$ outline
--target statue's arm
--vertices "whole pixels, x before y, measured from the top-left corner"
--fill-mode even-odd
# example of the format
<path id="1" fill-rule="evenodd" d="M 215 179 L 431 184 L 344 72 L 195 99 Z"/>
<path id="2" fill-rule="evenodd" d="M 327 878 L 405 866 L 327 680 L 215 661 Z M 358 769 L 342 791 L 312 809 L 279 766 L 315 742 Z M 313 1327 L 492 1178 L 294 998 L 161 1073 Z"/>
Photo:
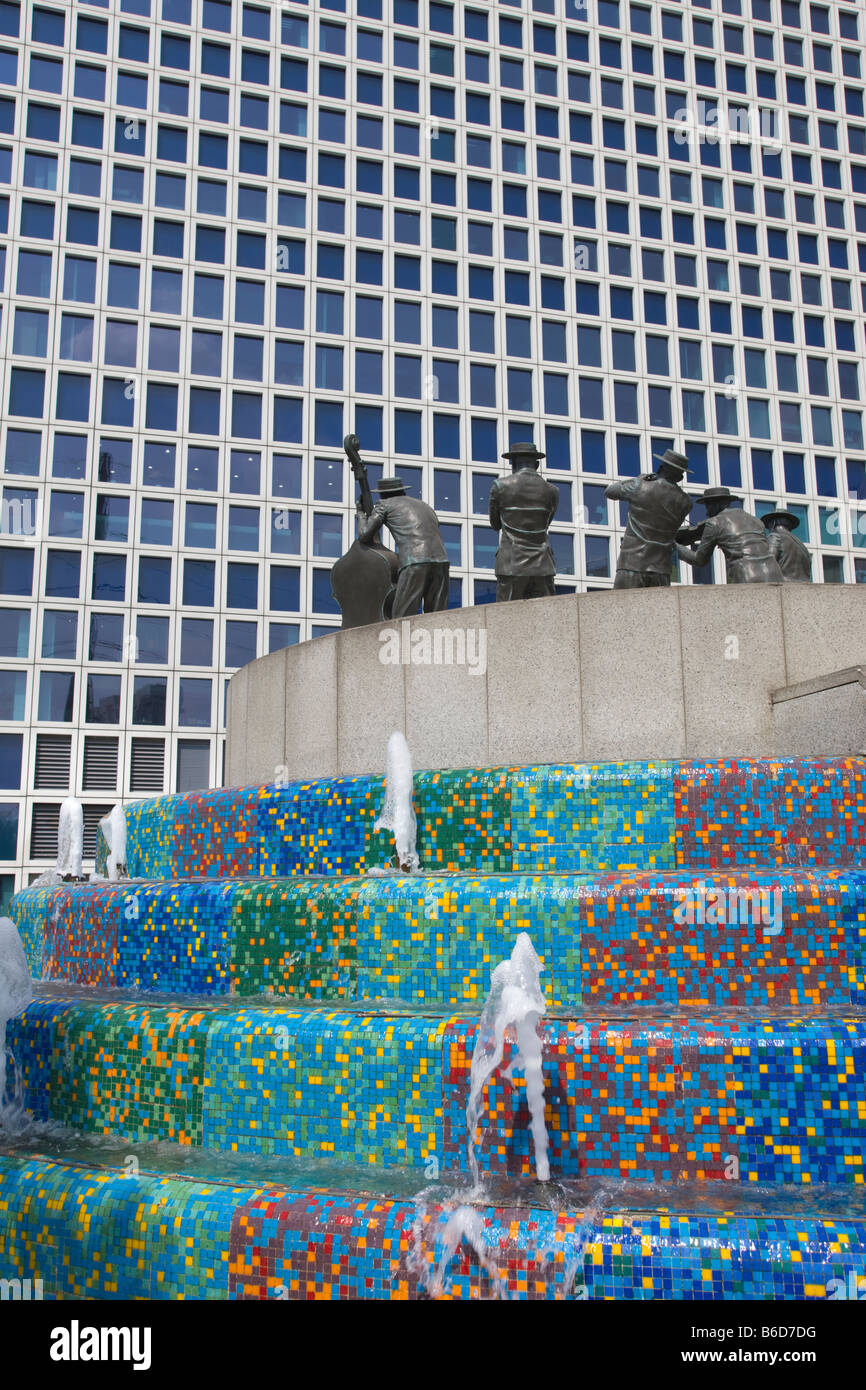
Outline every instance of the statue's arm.
<path id="1" fill-rule="evenodd" d="M 715 537 L 707 538 L 705 531 L 704 536 L 698 546 L 694 550 L 678 544 L 676 548 L 680 559 L 696 568 L 705 565 L 709 560 L 715 548 L 717 542 Z"/>
<path id="2" fill-rule="evenodd" d="M 616 480 L 606 487 L 605 492 L 606 497 L 611 500 L 630 500 L 634 495 L 641 480 L 640 478 L 632 478 L 634 479 Z"/>
<path id="3" fill-rule="evenodd" d="M 489 501 L 489 521 L 491 528 L 497 531 L 501 531 L 501 518 L 500 513 L 499 490 L 495 482 L 491 489 Z"/>
<path id="4" fill-rule="evenodd" d="M 370 514 L 365 517 L 358 513 L 358 540 L 363 543 L 372 541 L 383 525 L 386 516 L 385 509 L 381 503 L 377 503 Z"/>

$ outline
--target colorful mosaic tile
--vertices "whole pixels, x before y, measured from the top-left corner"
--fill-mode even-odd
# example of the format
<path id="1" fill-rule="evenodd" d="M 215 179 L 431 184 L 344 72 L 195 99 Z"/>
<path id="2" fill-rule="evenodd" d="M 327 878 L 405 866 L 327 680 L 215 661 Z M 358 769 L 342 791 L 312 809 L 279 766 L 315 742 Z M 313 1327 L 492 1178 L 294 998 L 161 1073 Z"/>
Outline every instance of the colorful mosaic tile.
<path id="1" fill-rule="evenodd" d="M 385 1166 L 421 1167 L 429 1157 L 460 1171 L 467 1170 L 465 1114 L 476 1020 L 458 1016 L 340 1013 L 289 1005 L 207 1010 L 42 1000 L 11 1026 L 10 1049 L 21 1057 L 25 1104 L 33 1091 L 43 1113 L 46 1090 L 49 1116 L 80 1130 L 137 1139 L 170 1138 L 189 1145 L 311 1158 L 339 1155 Z M 659 1181 L 729 1177 L 732 1162 L 743 1183 L 864 1183 L 862 1133 L 866 1107 L 866 1018 L 754 1019 L 741 1014 L 619 1022 L 596 1015 L 543 1021 L 544 1074 L 552 1172 L 564 1176 Z M 490 1082 L 479 1155 L 485 1171 L 531 1174 L 534 1164 L 523 1076 L 510 1074 L 510 1052 Z"/>
<path id="2" fill-rule="evenodd" d="M 231 983 L 233 992 L 244 994 L 271 992 L 306 999 L 355 998 L 360 881 L 292 879 L 254 880 L 235 885 L 231 897 Z"/>
<path id="3" fill-rule="evenodd" d="M 683 1178 L 740 1177 L 745 1181 L 763 1183 L 866 1182 L 863 1147 L 863 1124 L 866 1117 L 866 1028 L 863 1021 L 805 1020 L 764 1023 L 729 1021 L 716 1025 L 686 1026 L 678 1040 L 682 1065 L 683 1130 L 687 1138 L 681 1172 Z"/>
<path id="4" fill-rule="evenodd" d="M 135 803 L 127 809 L 130 881 L 26 889 L 12 904 L 34 974 L 84 985 L 179 995 L 284 995 L 287 1001 L 145 1006 L 140 999 L 42 996 L 8 1027 L 10 1090 L 39 1118 L 87 1132 L 309 1161 L 342 1159 L 378 1168 L 467 1172 L 465 1110 L 478 1013 L 494 967 L 526 930 L 540 953 L 547 1001 L 571 1012 L 543 1020 L 546 1118 L 554 1177 L 636 1185 L 737 1181 L 753 1189 L 863 1186 L 866 1109 L 866 899 L 864 758 L 577 765 L 419 773 L 414 779 L 419 851 L 426 875 L 367 874 L 390 860 L 392 837 L 373 829 L 383 801 L 382 778 L 362 777 L 195 793 Z M 126 1174 L 0 1153 L 0 1277 L 44 1277 L 53 1297 L 370 1298 L 826 1298 L 828 1279 L 861 1272 L 866 1223 L 809 1216 L 564 1212 L 478 1207 L 485 1259 L 465 1243 L 449 1258 L 446 1209 L 376 1197 Z M 531 1177 L 535 1166 L 524 1080 L 507 1043 L 474 1144 L 484 1174 Z"/>
<path id="5" fill-rule="evenodd" d="M 744 865 L 802 865 L 807 867 L 862 862 L 866 838 L 866 783 L 863 758 L 751 760 L 683 763 L 674 781 L 678 865 L 713 868 Z"/>
<path id="6" fill-rule="evenodd" d="M 663 1023 L 620 1024 L 589 1019 L 546 1023 L 544 1064 L 551 1170 L 568 1176 L 617 1177 L 655 1182 L 736 1177 L 747 1183 L 863 1183 L 862 1129 L 866 1104 L 866 1026 L 863 1021 L 794 1020 L 777 1025 L 753 1020 L 676 1019 Z M 502 1070 L 490 1081 L 487 1104 L 490 1121 L 478 1137 L 476 1150 L 483 1171 L 532 1174 L 534 1162 L 522 1077 L 512 1080 L 503 1074 L 511 1054 L 506 1051 Z M 450 1165 L 462 1171 L 466 1107 L 475 1025 L 456 1020 L 449 1023 L 445 1039 L 445 1151 Z"/>
<path id="7" fill-rule="evenodd" d="M 127 1173 L 44 1160 L 0 1155 L 0 1276 L 43 1280 L 42 1297 L 74 1299 L 226 1299 L 228 1290 L 228 1271 L 232 1221 L 239 1205 L 250 1200 L 250 1188 L 200 1183 L 160 1175 L 132 1176 Z"/>
<path id="8" fill-rule="evenodd" d="M 45 936 L 53 919 L 65 920 L 69 889 L 63 886 L 32 886 L 13 897 L 10 914 L 15 922 L 26 953 L 30 970 L 34 978 L 46 978 L 43 951 Z"/>
<path id="9" fill-rule="evenodd" d="M 44 1299 L 211 1299 L 296 1301 L 456 1299 L 561 1300 L 826 1300 L 831 1290 L 857 1285 L 866 1255 L 866 1221 L 810 1216 L 612 1211 L 596 1217 L 585 1211 L 481 1205 L 476 1210 L 484 1261 L 465 1240 L 454 1252 L 444 1245 L 451 1209 L 380 1196 L 196 1181 L 145 1173 L 138 1176 L 30 1157 L 0 1156 L 0 1278 L 28 1280 Z"/>
<path id="10" fill-rule="evenodd" d="M 117 979 L 117 916 L 110 909 L 117 892 L 112 885 L 87 885 L 85 892 L 72 886 L 56 899 L 45 921 L 42 948 L 42 968 L 45 977 L 51 979 L 69 979 L 92 985 L 114 984 Z"/>
<path id="11" fill-rule="evenodd" d="M 238 1211 L 232 1231 L 230 1298 L 348 1299 L 413 1299 L 430 1296 L 458 1300 L 707 1299 L 763 1299 L 826 1300 L 834 1279 L 844 1288 L 859 1277 L 866 1246 L 866 1223 L 856 1220 L 761 1216 L 674 1214 L 613 1214 L 590 1218 L 580 1212 L 479 1207 L 479 1224 L 487 1269 L 467 1241 L 449 1259 L 442 1240 L 451 1211 L 433 1205 L 427 1209 L 404 1202 L 325 1195 L 264 1193 Z M 444 1263 L 442 1282 L 437 1286 L 436 1271 Z"/>
<path id="12" fill-rule="evenodd" d="M 419 855 L 422 863 L 432 871 L 497 872 L 510 870 L 512 866 L 511 837 L 511 774 L 504 769 L 419 772 L 414 779 Z"/>
<path id="13" fill-rule="evenodd" d="M 860 861 L 866 836 L 866 762 L 862 757 L 567 765 L 416 773 L 414 789 L 421 861 L 434 872 L 507 872 L 655 870 L 684 866 L 696 868 L 844 865 Z M 359 777 L 185 794 L 132 803 L 127 809 L 129 873 L 142 877 L 351 875 L 387 862 L 392 852 L 391 836 L 372 830 L 384 798 L 382 777 Z"/>
<path id="14" fill-rule="evenodd" d="M 207 1034 L 203 1145 L 243 1152 L 288 1154 L 296 1157 L 338 1155 L 361 1162 L 416 1167 L 441 1149 L 442 1021 L 422 1019 L 363 1019 L 356 1014 L 250 1009 L 228 1015 L 215 1015 Z"/>
<path id="15" fill-rule="evenodd" d="M 307 1000 L 399 999 L 416 1004 L 451 1006 L 483 1001 L 496 963 L 509 954 L 518 932 L 528 931 L 544 964 L 543 989 L 550 1004 L 748 1005 L 767 1010 L 855 1004 L 862 999 L 866 972 L 866 871 L 853 869 L 692 873 L 684 870 L 610 874 L 395 875 L 359 878 L 215 879 L 156 884 L 123 883 L 73 886 L 45 899 L 45 889 L 25 890 L 13 902 L 36 970 L 41 962 L 45 977 L 177 993 L 210 994 L 272 992 Z M 45 912 L 45 946 L 38 943 L 38 912 Z"/>
<path id="16" fill-rule="evenodd" d="M 357 777 L 263 788 L 261 800 L 260 872 L 269 875 L 350 875 L 362 873 L 368 865 L 386 863 L 393 849 L 391 836 L 372 830 L 383 803 L 383 778 Z"/>
<path id="17" fill-rule="evenodd" d="M 40 1121 L 52 1118 L 52 1105 L 55 1099 L 52 1083 L 52 1074 L 57 1048 L 57 1021 L 63 1013 L 74 1006 L 73 1001 L 49 999 L 36 999 L 24 1012 L 6 1024 L 7 1070 L 7 1099 L 11 1101 L 18 1094 L 22 1103 L 35 1119 Z"/>
<path id="18" fill-rule="evenodd" d="M 513 866 L 515 870 L 604 870 L 617 867 L 673 868 L 675 844 L 673 790 L 674 764 L 626 764 L 518 768 L 512 775 L 512 832 Z"/>
<path id="19" fill-rule="evenodd" d="M 230 879 L 205 882 L 183 882 L 147 884 L 114 884 L 104 894 L 106 910 L 114 913 L 117 923 L 117 965 L 113 983 L 124 988 L 169 990 L 176 993 L 203 994 L 225 993 L 229 990 L 233 901 L 240 885 Z"/>
<path id="20" fill-rule="evenodd" d="M 133 1139 L 171 1139 L 182 1144 L 202 1144 L 205 1038 L 211 1017 L 204 1011 L 107 1004 L 92 1006 L 78 1003 L 72 1007 L 61 1006 L 55 1019 L 50 1082 L 51 1116 L 74 1129 L 98 1133 L 116 1134 Z"/>

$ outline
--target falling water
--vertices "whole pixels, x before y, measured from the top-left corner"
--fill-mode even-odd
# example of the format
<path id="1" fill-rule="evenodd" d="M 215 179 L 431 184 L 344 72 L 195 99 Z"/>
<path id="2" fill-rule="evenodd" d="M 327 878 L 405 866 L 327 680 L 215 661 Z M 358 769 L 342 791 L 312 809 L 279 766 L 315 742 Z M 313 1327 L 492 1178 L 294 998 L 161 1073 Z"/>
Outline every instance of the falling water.
<path id="1" fill-rule="evenodd" d="M 83 809 L 81 804 L 76 798 L 67 798 L 60 806 L 58 837 L 57 872 L 62 876 L 74 878 L 82 878 L 83 840 Z"/>
<path id="2" fill-rule="evenodd" d="M 491 1198 L 479 1191 L 448 1194 L 430 1187 L 415 1198 L 416 1211 L 408 1257 L 408 1268 L 428 1296 L 435 1299 L 450 1295 L 453 1286 L 448 1271 L 464 1244 L 469 1248 L 479 1271 L 489 1276 L 491 1297 L 497 1300 L 511 1300 L 521 1296 L 512 1283 L 515 1257 L 536 1289 L 542 1284 L 549 1298 L 565 1301 L 584 1301 L 591 1295 L 586 1282 L 587 1257 L 591 1242 L 596 1238 L 599 1220 L 611 1194 L 603 1187 L 588 1198 L 573 1231 L 567 1228 L 573 1219 L 569 1210 L 560 1211 L 558 1204 L 565 1194 L 551 1186 L 549 1216 L 542 1210 L 535 1210 L 538 1247 L 521 1245 L 517 1252 L 509 1239 L 508 1227 L 488 1218 Z M 505 1203 L 510 1207 L 520 1209 L 521 1196 L 518 1189 Z M 487 1210 L 471 1205 L 483 1197 Z M 533 1208 L 526 1206 L 523 1213 L 531 1219 Z"/>
<path id="3" fill-rule="evenodd" d="M 436 1233 L 439 1256 L 434 1268 L 429 1266 L 423 1256 L 423 1227 L 427 1209 L 420 1205 L 413 1230 L 413 1245 L 419 1256 L 413 1266 L 419 1276 L 421 1284 L 432 1298 L 440 1298 L 445 1291 L 446 1274 L 450 1264 L 464 1240 L 473 1251 L 480 1266 L 492 1280 L 495 1298 L 507 1296 L 507 1283 L 492 1251 L 488 1248 L 484 1233 L 484 1218 L 479 1210 L 467 1205 L 460 1205 L 451 1211 L 442 1227 Z"/>
<path id="4" fill-rule="evenodd" d="M 517 1054 L 512 1064 L 523 1068 L 535 1151 L 536 1175 L 539 1181 L 549 1181 L 548 1136 L 544 1118 L 544 1084 L 542 1070 L 542 1048 L 537 1026 L 546 1008 L 540 985 L 541 963 L 527 934 L 522 932 L 517 937 L 510 959 L 497 965 L 492 974 L 490 990 L 479 1021 L 470 1073 L 470 1092 L 466 1112 L 468 1136 L 467 1151 L 475 1188 L 479 1186 L 480 1170 L 475 1148 L 475 1136 L 480 1116 L 485 1085 L 502 1062 L 507 1029 L 513 1029 L 512 1041 L 516 1042 Z"/>
<path id="5" fill-rule="evenodd" d="M 374 826 L 374 830 L 387 830 L 394 834 L 398 867 L 407 872 L 416 872 L 421 865 L 416 850 L 416 820 L 413 803 L 413 770 L 410 752 L 404 734 L 395 732 L 389 737 L 386 756 L 386 785 L 383 809 Z"/>
<path id="6" fill-rule="evenodd" d="M 99 824 L 107 845 L 107 873 L 109 881 L 117 881 L 126 867 L 126 817 L 121 805 L 115 805 L 109 814 L 100 820 Z"/>
<path id="7" fill-rule="evenodd" d="M 22 942 L 15 925 L 8 917 L 1 917 L 0 922 L 0 1125 L 2 1125 L 6 1108 L 6 1023 L 22 1012 L 33 999 L 33 986 Z"/>

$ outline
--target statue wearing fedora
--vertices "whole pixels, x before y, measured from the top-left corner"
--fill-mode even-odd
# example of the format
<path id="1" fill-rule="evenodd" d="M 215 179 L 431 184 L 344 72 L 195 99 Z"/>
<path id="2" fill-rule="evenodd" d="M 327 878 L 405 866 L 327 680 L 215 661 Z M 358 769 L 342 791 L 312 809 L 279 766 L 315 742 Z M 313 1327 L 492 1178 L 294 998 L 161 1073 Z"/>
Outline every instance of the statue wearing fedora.
<path id="1" fill-rule="evenodd" d="M 362 544 L 372 542 L 385 524 L 396 542 L 398 570 L 392 613 L 394 619 L 416 615 L 422 608 L 426 614 L 447 608 L 449 587 L 449 561 L 440 532 L 438 519 L 433 509 L 424 502 L 407 496 L 405 485 L 398 477 L 382 478 L 376 489 L 380 499 L 367 516 L 360 505 L 356 510 L 358 521 L 358 539 Z"/>
<path id="2" fill-rule="evenodd" d="M 618 559 L 614 588 L 620 589 L 668 586 L 670 582 L 676 536 L 693 505 L 693 501 L 680 486 L 688 465 L 687 456 L 670 449 L 657 458 L 660 466 L 656 473 L 614 482 L 606 488 L 607 499 L 628 501 L 629 505 L 628 517 Z"/>
<path id="3" fill-rule="evenodd" d="M 696 567 L 706 564 L 717 546 L 725 556 L 727 584 L 782 582 L 782 573 L 772 553 L 767 533 L 761 521 L 757 517 L 733 506 L 737 500 L 727 487 L 705 489 L 702 498 L 707 510 L 708 519 L 703 525 L 701 537 L 695 549 L 678 544 L 679 557 L 686 563 Z"/>
<path id="4" fill-rule="evenodd" d="M 558 488 L 543 478 L 538 471 L 539 462 L 544 456 L 531 441 L 514 444 L 502 457 L 510 461 L 513 473 L 494 480 L 491 490 L 489 504 L 490 526 L 501 534 L 495 560 L 498 602 L 553 595 L 556 567 L 548 535 L 549 527 L 557 508 L 559 497 Z"/>
<path id="5" fill-rule="evenodd" d="M 770 549 L 780 568 L 783 580 L 787 582 L 812 582 L 811 556 L 806 546 L 792 534 L 793 530 L 800 525 L 800 518 L 790 511 L 779 509 L 764 514 L 761 518 L 762 523 L 767 530 Z"/>

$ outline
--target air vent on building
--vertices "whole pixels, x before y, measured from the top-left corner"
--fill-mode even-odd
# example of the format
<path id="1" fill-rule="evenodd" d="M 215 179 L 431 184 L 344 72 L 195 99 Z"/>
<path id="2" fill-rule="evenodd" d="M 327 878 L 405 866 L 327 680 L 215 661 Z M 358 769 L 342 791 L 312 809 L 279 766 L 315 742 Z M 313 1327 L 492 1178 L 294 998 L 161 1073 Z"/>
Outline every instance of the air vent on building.
<path id="1" fill-rule="evenodd" d="M 35 789 L 68 789 L 70 784 L 71 752 L 71 735 L 60 735 L 38 734 L 36 741 L 34 784 Z"/>
<path id="2" fill-rule="evenodd" d="M 47 804 L 38 803 L 33 805 L 31 824 L 30 849 L 30 859 L 56 861 L 57 852 L 60 803 Z"/>
<path id="3" fill-rule="evenodd" d="M 85 804 L 83 808 L 84 827 L 83 842 L 83 857 L 92 861 L 95 859 L 97 832 L 99 821 L 112 810 L 112 803 L 97 805 Z"/>
<path id="4" fill-rule="evenodd" d="M 84 742 L 84 761 L 82 777 L 83 790 L 117 790 L 119 739 L 111 737 L 86 736 Z"/>
<path id="5" fill-rule="evenodd" d="M 131 742 L 130 765 L 130 791 L 162 791 L 164 786 L 165 741 L 160 739 L 133 738 Z"/>

